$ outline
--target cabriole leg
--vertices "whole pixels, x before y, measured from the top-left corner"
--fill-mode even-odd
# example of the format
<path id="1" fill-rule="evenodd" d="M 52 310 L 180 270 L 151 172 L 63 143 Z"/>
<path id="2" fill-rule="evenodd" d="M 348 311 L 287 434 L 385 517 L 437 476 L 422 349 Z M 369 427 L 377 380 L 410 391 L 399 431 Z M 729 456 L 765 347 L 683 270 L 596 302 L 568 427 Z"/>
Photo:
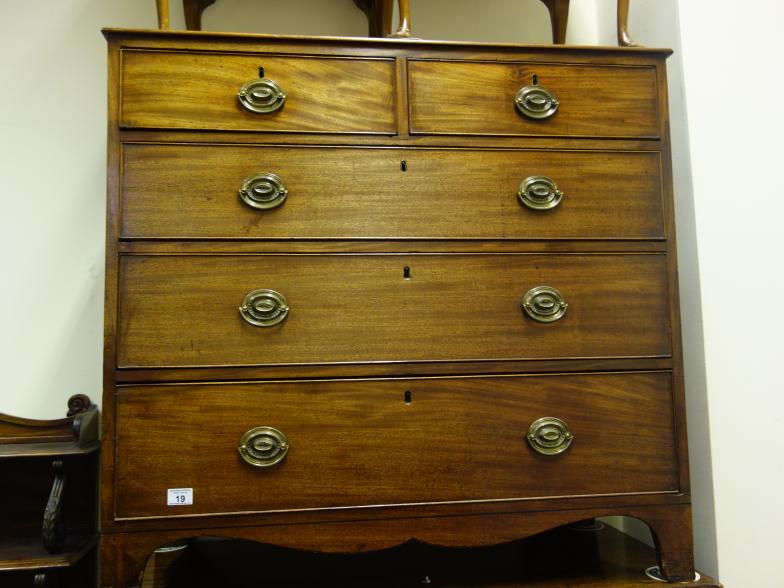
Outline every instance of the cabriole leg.
<path id="1" fill-rule="evenodd" d="M 558 44 L 565 44 L 569 10 L 570 0 L 541 0 L 547 7 L 550 13 L 553 39 L 553 43 Z"/>

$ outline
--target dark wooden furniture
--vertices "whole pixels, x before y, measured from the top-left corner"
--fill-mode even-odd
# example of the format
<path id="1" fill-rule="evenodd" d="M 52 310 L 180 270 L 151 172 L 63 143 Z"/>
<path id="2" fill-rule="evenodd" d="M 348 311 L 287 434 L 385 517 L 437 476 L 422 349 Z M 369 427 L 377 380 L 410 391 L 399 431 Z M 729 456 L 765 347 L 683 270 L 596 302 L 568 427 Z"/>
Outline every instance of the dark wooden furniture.
<path id="1" fill-rule="evenodd" d="M 307 553 L 239 540 L 201 539 L 186 545 L 165 548 L 151 558 L 145 571 L 142 588 L 196 588 L 217 586 L 263 586 L 267 588 L 299 587 L 304 588 L 422 588 L 589 588 L 652 588 L 658 585 L 645 573 L 656 561 L 655 549 L 611 527 L 607 526 L 594 531 L 560 528 L 523 540 L 479 549 L 441 548 L 411 542 L 389 550 L 367 554 L 341 555 Z M 698 588 L 720 588 L 721 584 L 701 573 L 695 582 L 673 584 Z"/>
<path id="2" fill-rule="evenodd" d="M 148 556 L 160 545 L 200 536 L 232 537 L 322 552 L 364 552 L 396 546 L 413 539 L 439 546 L 482 546 L 531 536 L 557 526 L 603 515 L 637 516 L 652 527 L 663 571 L 673 581 L 693 578 L 691 521 L 665 75 L 666 50 L 508 46 L 391 40 L 303 38 L 205 33 L 105 31 L 109 44 L 109 139 L 102 538 L 103 586 L 126 587 L 136 582 Z"/>
<path id="3" fill-rule="evenodd" d="M 95 585 L 96 577 L 98 447 L 98 412 L 86 396 L 78 395 L 69 399 L 69 416 L 58 420 L 31 420 L 0 414 L 0 526 L 0 585 L 7 588 L 22 587 L 64 587 L 82 588 Z"/>
<path id="4" fill-rule="evenodd" d="M 368 19 L 370 37 L 409 37 L 411 32 L 411 24 L 409 0 L 399 0 L 399 27 L 393 34 L 392 29 L 393 0 L 354 0 L 355 4 L 365 13 Z M 542 0 L 550 13 L 552 29 L 553 42 L 557 44 L 565 44 L 570 4 L 570 0 Z M 201 30 L 201 20 L 203 11 L 217 0 L 183 0 L 186 25 L 187 30 Z M 635 46 L 628 31 L 629 0 L 617 0 L 617 33 L 619 46 Z M 159 28 L 169 29 L 169 7 L 168 0 L 157 0 Z"/>

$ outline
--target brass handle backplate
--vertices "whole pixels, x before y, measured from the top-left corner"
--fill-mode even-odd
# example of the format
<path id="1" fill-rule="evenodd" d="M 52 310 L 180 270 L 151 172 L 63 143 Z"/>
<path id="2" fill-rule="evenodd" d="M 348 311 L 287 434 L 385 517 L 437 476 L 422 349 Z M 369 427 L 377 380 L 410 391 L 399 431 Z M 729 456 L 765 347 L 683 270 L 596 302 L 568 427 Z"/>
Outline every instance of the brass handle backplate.
<path id="1" fill-rule="evenodd" d="M 282 432 L 274 428 L 266 426 L 260 426 L 249 430 L 242 436 L 238 449 L 239 453 L 243 460 L 256 467 L 271 467 L 284 459 L 290 447 L 288 440 Z"/>
<path id="2" fill-rule="evenodd" d="M 536 210 L 545 210 L 557 207 L 560 203 L 563 197 L 563 193 L 555 182 L 551 179 L 545 176 L 529 176 L 520 184 L 518 196 L 523 204 L 529 208 Z"/>
<path id="3" fill-rule="evenodd" d="M 266 210 L 280 206 L 285 200 L 289 191 L 280 177 L 272 173 L 259 173 L 248 177 L 244 180 L 239 191 L 239 195 L 242 201 L 251 208 L 262 210 Z"/>
<path id="4" fill-rule="evenodd" d="M 266 289 L 259 289 L 248 293 L 243 300 L 239 308 L 240 314 L 245 321 L 252 325 L 260 327 L 269 327 L 278 324 L 287 318 L 289 311 L 289 306 L 284 296 L 277 291 Z"/>
<path id="5" fill-rule="evenodd" d="M 543 455 L 557 455 L 567 450 L 570 446 L 574 437 L 567 424 L 560 419 L 553 417 L 543 417 L 533 422 L 530 426 L 526 437 L 527 441 L 534 451 Z"/>
<path id="6" fill-rule="evenodd" d="M 271 79 L 265 78 L 258 78 L 247 82 L 242 86 L 238 93 L 238 98 L 241 105 L 246 109 L 255 113 L 265 114 L 274 112 L 282 108 L 286 99 L 286 95 L 280 85 Z"/>
<path id="7" fill-rule="evenodd" d="M 553 92 L 539 85 L 537 76 L 535 74 L 531 85 L 525 86 L 518 91 L 515 97 L 515 105 L 521 113 L 530 118 L 539 120 L 548 118 L 554 115 L 557 111 L 559 107 L 559 101 Z"/>
<path id="8" fill-rule="evenodd" d="M 539 322 L 548 323 L 556 321 L 562 318 L 566 313 L 568 305 L 564 298 L 559 291 L 554 288 L 547 286 L 539 286 L 531 289 L 524 295 L 522 300 L 521 305 L 526 314 L 533 319 Z"/>

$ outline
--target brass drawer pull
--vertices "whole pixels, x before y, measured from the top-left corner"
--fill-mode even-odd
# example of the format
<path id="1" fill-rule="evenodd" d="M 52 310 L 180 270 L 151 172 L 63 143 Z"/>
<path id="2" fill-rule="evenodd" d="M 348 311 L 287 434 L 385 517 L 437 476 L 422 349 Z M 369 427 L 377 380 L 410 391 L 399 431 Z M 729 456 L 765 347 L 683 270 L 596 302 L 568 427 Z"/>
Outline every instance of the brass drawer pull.
<path id="1" fill-rule="evenodd" d="M 289 306 L 284 296 L 276 291 L 267 289 L 259 289 L 251 292 L 246 295 L 239 308 L 240 314 L 245 321 L 252 325 L 260 327 L 269 327 L 277 324 L 286 319 L 289 312 Z"/>
<path id="2" fill-rule="evenodd" d="M 248 430 L 243 436 L 238 447 L 239 453 L 243 460 L 256 467 L 271 467 L 284 459 L 290 447 L 288 440 L 282 432 L 272 427 L 262 426 Z"/>
<path id="3" fill-rule="evenodd" d="M 557 207 L 560 203 L 564 194 L 553 180 L 545 176 L 529 176 L 520 184 L 518 196 L 523 204 L 529 208 L 536 210 L 545 210 Z"/>
<path id="4" fill-rule="evenodd" d="M 525 86 L 518 91 L 515 97 L 515 103 L 519 111 L 526 116 L 530 118 L 539 120 L 548 118 L 554 115 L 557 111 L 559 107 L 559 102 L 554 93 L 538 84 L 538 78 L 534 73 L 531 85 Z"/>
<path id="5" fill-rule="evenodd" d="M 556 321 L 562 318 L 566 313 L 568 305 L 564 298 L 559 291 L 554 288 L 547 286 L 539 286 L 531 289 L 524 295 L 521 304 L 522 307 L 528 316 L 539 322 L 548 323 Z"/>
<path id="6" fill-rule="evenodd" d="M 567 450 L 570 446 L 573 440 L 573 436 L 567 424 L 560 419 L 553 417 L 543 417 L 533 422 L 530 426 L 526 437 L 529 444 L 534 451 L 543 455 L 557 455 Z"/>
<path id="7" fill-rule="evenodd" d="M 281 205 L 285 200 L 289 191 L 280 177 L 272 173 L 259 173 L 248 177 L 244 180 L 239 191 L 239 195 L 242 201 L 247 205 L 255 209 L 262 210 L 272 209 Z"/>
<path id="8" fill-rule="evenodd" d="M 260 78 L 248 81 L 241 88 L 238 93 L 238 98 L 241 105 L 246 109 L 252 112 L 263 114 L 272 113 L 282 108 L 286 99 L 286 95 L 280 85 L 271 79 L 260 77 Z"/>

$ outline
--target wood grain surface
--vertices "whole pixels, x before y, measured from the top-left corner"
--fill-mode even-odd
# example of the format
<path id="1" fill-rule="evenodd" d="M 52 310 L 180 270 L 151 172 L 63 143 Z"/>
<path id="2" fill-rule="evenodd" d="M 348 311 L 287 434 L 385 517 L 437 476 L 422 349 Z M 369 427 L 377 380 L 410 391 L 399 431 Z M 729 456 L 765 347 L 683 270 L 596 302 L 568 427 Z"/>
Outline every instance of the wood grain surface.
<path id="1" fill-rule="evenodd" d="M 577 137 L 640 137 L 657 138 L 659 131 L 657 104 L 656 71 L 651 67 L 609 67 L 527 62 L 506 63 L 424 60 L 409 60 L 410 116 L 412 133 L 462 134 L 477 135 L 547 135 Z M 545 120 L 532 120 L 517 111 L 514 100 L 521 87 L 531 85 L 534 73 L 539 77 L 539 85 L 553 92 L 560 103 L 558 113 Z"/>
<path id="2" fill-rule="evenodd" d="M 396 130 L 394 102 L 394 59 L 349 59 L 281 56 L 264 54 L 250 55 L 227 55 L 204 53 L 171 53 L 125 50 L 122 55 L 122 84 L 120 127 L 229 130 L 272 132 L 310 132 L 395 134 Z M 240 105 L 237 94 L 244 83 L 258 78 L 260 66 L 265 68 L 265 77 L 274 80 L 282 87 L 287 97 L 284 106 L 276 112 L 265 114 L 250 112 Z"/>
<path id="3" fill-rule="evenodd" d="M 665 255 L 523 255 L 359 255 L 123 256 L 119 268 L 118 367 L 137 367 L 335 363 L 346 362 L 461 361 L 470 360 L 666 356 L 671 350 L 666 299 Z M 259 288 L 281 292 L 291 308 L 286 320 L 272 327 L 255 327 L 241 319 L 238 308 L 246 294 Z M 544 285 L 558 289 L 569 304 L 565 317 L 551 324 L 539 323 L 524 314 L 519 303 L 530 288 Z M 403 277 L 408 266 L 411 278 Z"/>
<path id="4" fill-rule="evenodd" d="M 120 517 L 159 516 L 175 517 L 200 513 L 261 511 L 594 494 L 677 491 L 670 372 L 591 375 L 305 382 L 272 382 L 267 384 L 150 386 L 122 387 L 118 393 L 118 465 L 116 514 Z M 236 449 L 244 432 L 259 426 L 271 426 L 286 434 L 291 447 L 283 462 L 269 468 L 257 468 L 243 462 Z M 524 440 L 531 423 L 548 415 L 565 421 L 575 437 L 571 447 L 558 456 L 540 456 Z M 166 506 L 166 488 L 193 488 L 194 506 Z"/>
<path id="5" fill-rule="evenodd" d="M 609 515 L 637 517 L 651 526 L 665 574 L 678 581 L 693 578 L 692 543 L 665 71 L 667 50 L 516 46 L 410 40 L 339 39 L 198 33 L 106 31 L 110 52 L 102 519 L 102 587 L 131 587 L 151 550 L 165 543 L 196 536 L 236 537 L 306 550 L 344 553 L 392 548 L 413 539 L 442 546 L 478 546 L 510 541 L 578 520 Z M 288 433 L 293 448 L 281 467 L 263 473 L 242 462 L 235 448 L 243 431 L 265 423 Z M 521 438 L 534 416 L 561 416 L 576 432 L 573 448 L 552 460 L 534 455 Z M 286 181 L 290 193 L 284 206 L 263 214 L 244 208 L 236 194 L 242 179 L 256 172 L 275 172 Z M 237 308 L 248 290 L 271 288 L 284 293 L 292 309 L 286 321 L 267 330 L 242 321 Z M 269 116 L 246 112 L 236 99 L 240 85 L 258 77 L 260 67 L 288 93 L 284 108 Z M 558 288 L 570 304 L 564 320 L 548 325 L 532 322 L 519 308 L 523 292 L 542 283 Z M 566 193 L 558 209 L 541 214 L 522 208 L 514 193 L 528 174 L 550 175 Z M 557 114 L 545 121 L 528 120 L 514 107 L 514 94 L 534 76 L 561 101 Z M 163 493 L 171 476 L 196 489 L 194 506 L 171 518 Z"/>
<path id="6" fill-rule="evenodd" d="M 121 239 L 382 239 L 660 239 L 664 237 L 660 154 L 655 152 L 561 151 L 522 150 L 331 148 L 269 146 L 255 147 L 174 144 L 160 145 L 125 144 L 123 148 Z M 283 206 L 259 212 L 243 203 L 237 193 L 245 177 L 260 173 L 273 173 L 281 177 L 289 192 Z M 566 193 L 556 210 L 538 211 L 523 206 L 518 197 L 521 181 L 531 176 L 548 176 Z"/>

